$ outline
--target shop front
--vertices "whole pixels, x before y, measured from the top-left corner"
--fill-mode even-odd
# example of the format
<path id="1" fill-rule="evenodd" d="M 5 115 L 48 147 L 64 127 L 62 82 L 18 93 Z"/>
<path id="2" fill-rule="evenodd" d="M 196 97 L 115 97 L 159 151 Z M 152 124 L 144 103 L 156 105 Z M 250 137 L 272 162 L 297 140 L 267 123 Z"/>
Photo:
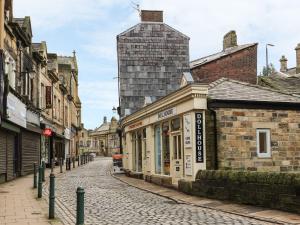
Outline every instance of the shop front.
<path id="1" fill-rule="evenodd" d="M 123 139 L 124 155 L 123 160 L 124 168 L 128 174 L 138 177 L 142 177 L 147 180 L 167 185 L 176 185 L 179 179 L 194 180 L 198 169 L 206 169 L 204 124 L 205 122 L 205 112 L 207 108 L 207 97 L 208 89 L 206 85 L 194 84 L 184 87 L 126 117 L 122 121 L 122 126 L 124 130 Z"/>
<path id="2" fill-rule="evenodd" d="M 0 183 L 4 182 L 9 181 L 21 175 L 22 162 L 21 151 L 20 147 L 21 143 L 20 141 L 22 133 L 22 128 L 26 128 L 26 105 L 22 102 L 15 96 L 10 92 L 7 97 L 7 118 L 2 121 L 0 129 Z"/>

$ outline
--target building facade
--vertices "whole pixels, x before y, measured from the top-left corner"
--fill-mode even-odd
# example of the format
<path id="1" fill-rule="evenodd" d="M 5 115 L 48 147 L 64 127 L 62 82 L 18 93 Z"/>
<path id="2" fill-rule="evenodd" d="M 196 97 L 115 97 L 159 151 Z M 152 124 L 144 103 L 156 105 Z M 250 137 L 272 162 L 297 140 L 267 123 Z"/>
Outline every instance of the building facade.
<path id="1" fill-rule="evenodd" d="M 65 158 L 65 141 L 67 137 L 75 143 L 70 154 L 75 157 L 78 147 L 78 132 L 80 129 L 80 115 L 81 107 L 78 95 L 78 70 L 75 56 L 70 57 L 76 66 L 72 71 L 77 77 L 73 78 L 69 73 L 68 78 L 72 83 L 68 88 L 63 81 L 59 79 L 61 71 L 59 65 L 63 64 L 57 54 L 48 54 L 46 42 L 36 43 L 32 43 L 32 38 L 33 34 L 32 30 L 30 17 L 18 18 L 13 17 L 13 2 L 9 0 L 7 1 L 1 1 L 0 12 L 0 53 L 2 66 L 0 72 L 0 182 L 8 181 L 20 176 L 28 174 L 33 172 L 33 163 L 39 164 L 43 160 L 49 165 L 52 159 Z M 73 137 L 64 131 L 67 127 L 71 131 L 73 125 Z M 64 110 L 63 104 L 67 105 L 67 111 Z M 75 119 L 70 117 L 75 114 Z M 69 94 L 73 99 L 67 97 Z M 70 121 L 68 125 L 65 121 Z"/>
<path id="2" fill-rule="evenodd" d="M 196 82 L 206 83 L 210 83 L 224 77 L 249 83 L 253 84 L 257 84 L 257 43 L 238 45 L 237 40 L 237 36 L 235 31 L 230 31 L 224 36 L 223 43 L 223 50 L 217 53 L 191 61 L 190 64 L 191 73 L 193 77 Z"/>
<path id="3" fill-rule="evenodd" d="M 185 71 L 189 71 L 189 38 L 185 35 L 169 26 L 163 23 L 163 11 L 151 11 L 141 10 L 141 23 L 138 24 L 122 33 L 117 36 L 118 67 L 120 94 L 119 92 L 120 108 L 120 113 L 121 117 L 130 114 L 143 107 L 145 101 L 145 97 L 153 97 L 158 99 L 179 88 L 179 84 L 181 73 Z"/>
<path id="4" fill-rule="evenodd" d="M 110 122 L 108 122 L 106 117 L 104 117 L 103 122 L 100 126 L 93 130 L 89 130 L 83 129 L 80 133 L 80 137 L 79 141 L 80 145 L 80 148 L 82 152 L 90 152 L 98 154 L 96 155 L 107 156 L 111 156 L 114 154 L 120 153 L 120 141 L 119 136 L 117 132 L 118 126 L 118 121 L 113 117 L 112 117 Z"/>
<path id="5" fill-rule="evenodd" d="M 127 174 L 138 177 L 142 177 L 146 180 L 168 186 L 176 185 L 179 179 L 194 180 L 198 170 L 208 170 L 225 169 L 255 171 L 280 171 L 299 172 L 299 150 L 300 140 L 298 136 L 299 128 L 299 116 L 300 98 L 295 96 L 278 92 L 271 89 L 226 78 L 222 78 L 208 85 L 194 83 L 182 82 L 183 87 L 161 99 L 148 105 L 122 120 L 122 126 L 125 132 L 123 140 L 124 144 L 124 152 L 123 163 Z"/>

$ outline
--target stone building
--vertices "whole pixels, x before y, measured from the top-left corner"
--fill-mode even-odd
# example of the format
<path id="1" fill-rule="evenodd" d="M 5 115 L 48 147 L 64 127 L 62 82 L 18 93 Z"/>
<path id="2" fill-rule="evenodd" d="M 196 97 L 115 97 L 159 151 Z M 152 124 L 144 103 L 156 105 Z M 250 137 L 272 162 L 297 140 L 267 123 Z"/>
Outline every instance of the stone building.
<path id="1" fill-rule="evenodd" d="M 127 174 L 145 179 L 152 182 L 168 186 L 177 185 L 179 179 L 195 180 L 197 172 L 201 170 L 210 170 L 225 169 L 255 171 L 284 171 L 299 172 L 299 152 L 300 141 L 299 136 L 300 98 L 289 94 L 285 94 L 268 88 L 226 78 L 222 78 L 208 85 L 191 82 L 181 82 L 185 85 L 176 91 L 148 105 L 123 119 L 122 126 L 124 130 L 123 147 L 124 152 L 123 163 Z"/>
<path id="2" fill-rule="evenodd" d="M 280 70 L 273 73 L 268 76 L 260 76 L 258 79 L 258 83 L 262 86 L 268 87 L 286 93 L 291 94 L 300 95 L 300 43 L 295 47 L 296 53 L 296 67 L 289 68 L 288 65 L 288 60 L 284 55 L 280 58 L 279 63 L 280 61 Z"/>
<path id="3" fill-rule="evenodd" d="M 134 112 L 142 107 L 145 101 L 145 97 L 154 97 L 158 99 L 179 88 L 180 74 L 185 71 L 189 71 L 189 37 L 174 29 L 163 22 L 163 11 L 153 11 L 141 10 L 141 23 L 137 24 L 117 36 L 118 67 L 120 92 L 119 95 L 121 117 Z"/>
<path id="4" fill-rule="evenodd" d="M 232 79 L 250 83 L 255 84 L 257 83 L 257 43 L 250 44 L 238 45 L 237 40 L 237 36 L 235 31 L 230 31 L 224 36 L 223 43 L 223 51 L 204 57 L 194 60 L 190 62 L 190 67 L 193 78 L 197 82 L 205 83 L 209 83 L 219 79 L 219 78 L 224 77 Z"/>
<path id="5" fill-rule="evenodd" d="M 60 62 L 60 57 L 55 54 L 48 54 L 46 42 L 36 43 L 32 43 L 32 38 L 33 34 L 32 30 L 30 17 L 18 18 L 13 18 L 13 5 L 11 0 L 1 1 L 0 8 L 0 59 L 2 67 L 0 69 L 0 182 L 8 181 L 20 176 L 33 172 L 33 162 L 38 164 L 42 161 L 46 161 L 48 166 L 52 159 L 65 158 L 65 145 L 66 136 L 75 143 L 72 149 L 73 155 L 77 154 L 78 144 L 78 132 L 80 128 L 80 115 L 81 107 L 78 95 L 78 70 L 75 56 L 69 57 L 77 67 L 71 71 L 76 74 L 77 78 L 73 78 L 69 73 L 68 78 L 72 84 L 69 88 L 59 79 L 60 69 L 60 65 L 65 63 Z M 67 134 L 66 129 L 73 130 L 73 136 Z M 63 103 L 67 106 L 67 110 L 64 110 Z M 68 94 L 72 97 L 67 98 Z M 68 124 L 64 121 L 70 121 Z"/>
<path id="6" fill-rule="evenodd" d="M 82 128 L 80 132 L 79 133 L 79 148 L 80 154 L 82 154 L 86 152 L 91 152 L 90 150 L 92 146 L 92 142 L 90 134 L 90 132 L 93 130 L 89 130 L 85 129 L 83 124 L 82 123 Z"/>
<path id="7" fill-rule="evenodd" d="M 89 152 L 93 152 L 97 154 L 98 155 L 110 156 L 113 154 L 119 153 L 120 149 L 119 148 L 120 144 L 119 140 L 119 136 L 117 133 L 118 123 L 117 121 L 113 116 L 110 122 L 108 122 L 106 117 L 104 117 L 103 122 L 99 127 L 95 129 L 88 132 L 90 144 L 88 150 Z M 79 140 L 83 143 L 85 138 L 83 137 Z"/>

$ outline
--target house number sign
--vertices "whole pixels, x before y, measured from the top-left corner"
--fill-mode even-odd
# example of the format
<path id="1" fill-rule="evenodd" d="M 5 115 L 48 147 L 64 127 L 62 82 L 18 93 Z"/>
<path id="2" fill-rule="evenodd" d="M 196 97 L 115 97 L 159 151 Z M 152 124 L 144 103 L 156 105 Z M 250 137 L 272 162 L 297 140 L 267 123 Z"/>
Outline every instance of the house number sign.
<path id="1" fill-rule="evenodd" d="M 199 113 L 195 113 L 195 121 L 196 129 L 195 127 L 196 139 L 196 163 L 202 163 L 204 162 L 203 147 L 203 113 L 201 112 L 197 112 Z"/>

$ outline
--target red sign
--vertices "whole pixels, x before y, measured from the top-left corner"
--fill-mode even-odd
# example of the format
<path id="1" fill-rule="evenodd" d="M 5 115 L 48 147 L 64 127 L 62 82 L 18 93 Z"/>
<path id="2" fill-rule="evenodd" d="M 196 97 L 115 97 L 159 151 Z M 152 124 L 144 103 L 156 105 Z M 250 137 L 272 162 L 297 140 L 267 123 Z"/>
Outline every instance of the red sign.
<path id="1" fill-rule="evenodd" d="M 49 128 L 47 128 L 43 130 L 43 135 L 48 137 L 52 136 L 52 130 Z"/>

